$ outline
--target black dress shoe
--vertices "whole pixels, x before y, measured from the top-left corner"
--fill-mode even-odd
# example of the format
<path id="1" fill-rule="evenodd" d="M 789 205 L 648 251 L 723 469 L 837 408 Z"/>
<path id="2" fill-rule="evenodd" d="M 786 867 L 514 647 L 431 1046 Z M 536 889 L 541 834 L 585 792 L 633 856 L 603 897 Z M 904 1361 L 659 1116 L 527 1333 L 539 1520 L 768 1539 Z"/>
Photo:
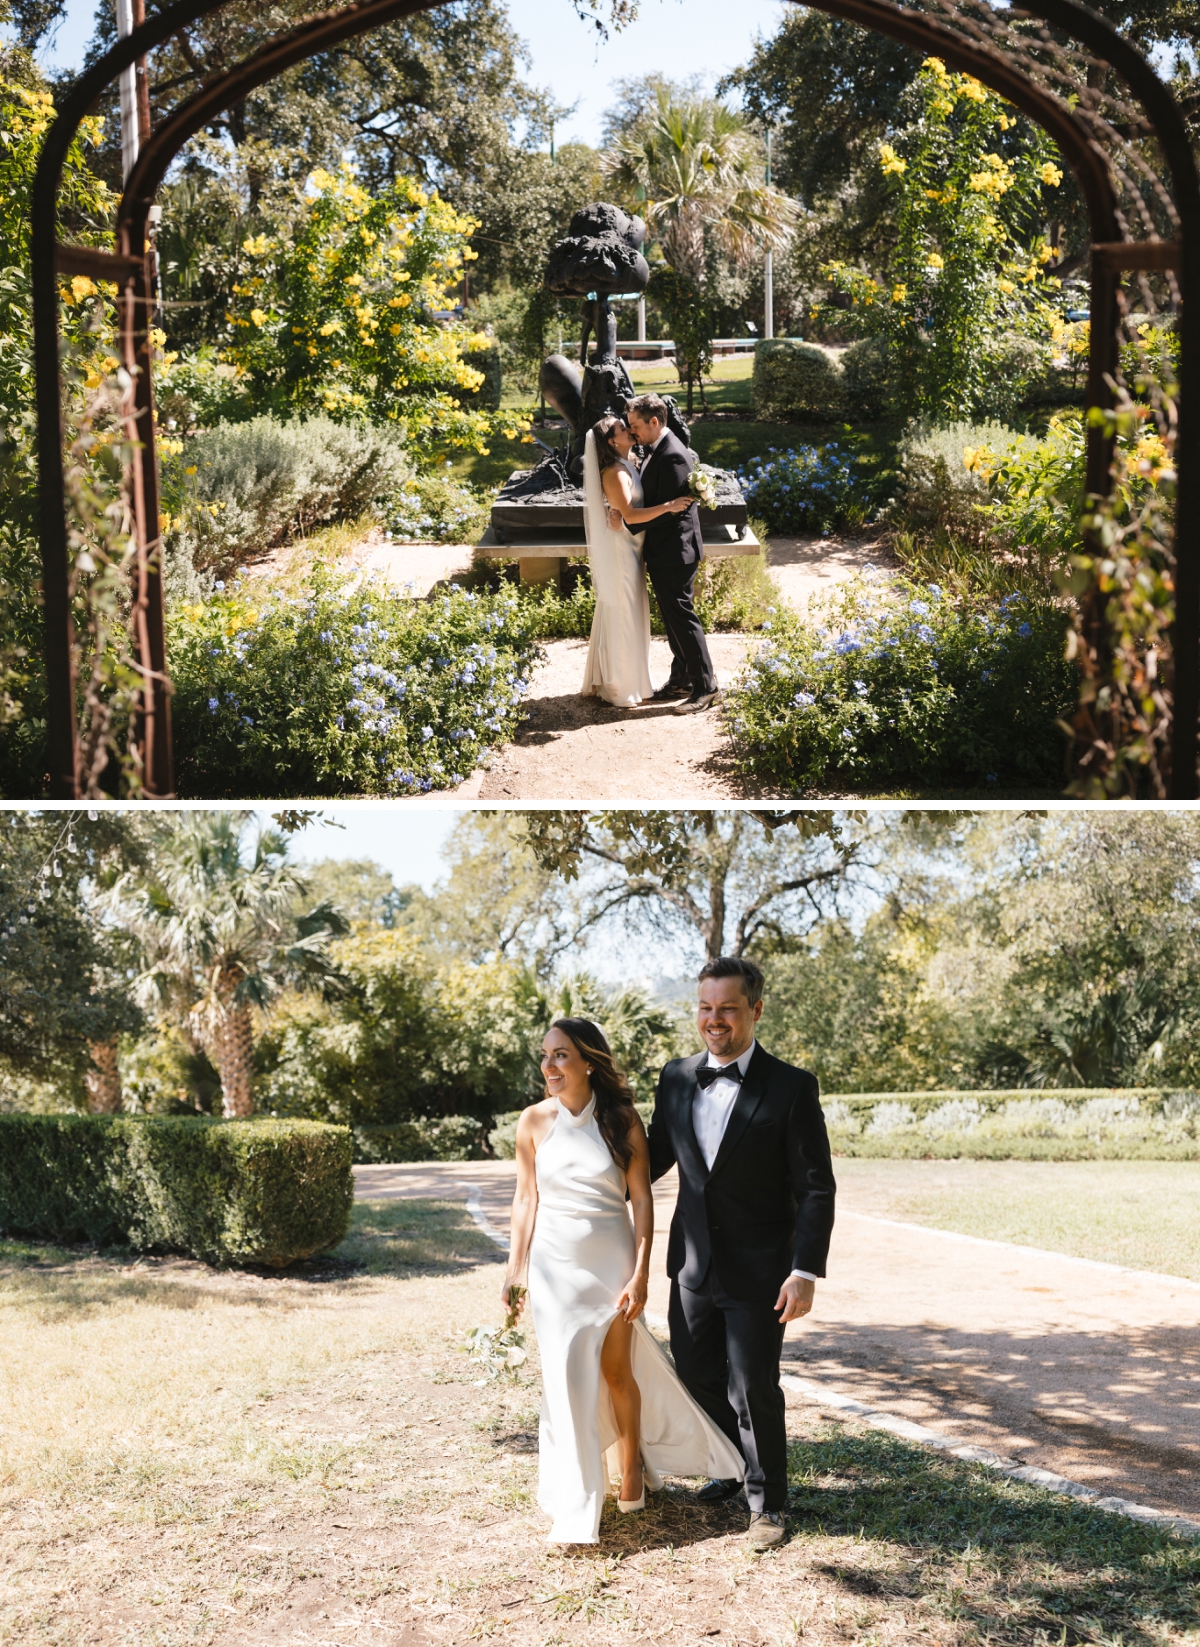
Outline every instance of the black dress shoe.
<path id="1" fill-rule="evenodd" d="M 671 702 L 688 698 L 692 690 L 687 683 L 673 683 L 669 681 L 666 684 L 652 693 L 649 701 L 658 703 Z"/>
<path id="2" fill-rule="evenodd" d="M 722 1502 L 735 1496 L 742 1490 L 743 1483 L 737 1479 L 718 1479 L 709 1479 L 696 1495 L 697 1499 L 704 1503 L 715 1503 Z"/>

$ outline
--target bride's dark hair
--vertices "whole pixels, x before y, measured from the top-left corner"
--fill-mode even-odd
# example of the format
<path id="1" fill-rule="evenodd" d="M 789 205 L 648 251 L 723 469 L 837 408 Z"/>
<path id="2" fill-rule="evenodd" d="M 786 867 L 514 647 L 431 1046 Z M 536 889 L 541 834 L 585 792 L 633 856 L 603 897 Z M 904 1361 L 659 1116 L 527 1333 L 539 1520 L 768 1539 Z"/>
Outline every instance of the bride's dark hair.
<path id="1" fill-rule="evenodd" d="M 601 472 L 621 462 L 621 456 L 612 443 L 612 435 L 616 428 L 623 426 L 623 420 L 615 415 L 609 414 L 599 420 L 593 427 L 594 440 L 599 468 Z"/>
<path id="2" fill-rule="evenodd" d="M 628 1168 L 633 1154 L 630 1133 L 637 1119 L 632 1092 L 624 1075 L 616 1064 L 604 1034 L 597 1025 L 588 1020 L 572 1017 L 555 1019 L 551 1027 L 564 1033 L 592 1068 L 590 1078 L 596 1101 L 595 1116 L 598 1128 L 613 1157 L 625 1172 Z"/>

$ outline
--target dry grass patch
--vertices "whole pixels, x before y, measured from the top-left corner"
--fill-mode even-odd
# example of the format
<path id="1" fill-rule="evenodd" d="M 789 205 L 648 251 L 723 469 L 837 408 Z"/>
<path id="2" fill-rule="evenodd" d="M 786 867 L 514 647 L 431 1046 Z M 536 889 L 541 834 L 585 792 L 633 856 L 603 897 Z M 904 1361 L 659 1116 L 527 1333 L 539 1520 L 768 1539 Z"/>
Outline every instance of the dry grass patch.
<path id="1" fill-rule="evenodd" d="M 0 1332 L 5 1346 L 0 1515 L 0 1642 L 18 1644 L 376 1644 L 417 1647 L 493 1639 L 523 1647 L 616 1642 L 839 1643 L 1101 1642 L 1136 1647 L 1195 1639 L 1200 1561 L 1192 1546 L 851 1426 L 825 1424 L 808 1409 L 792 1409 L 793 1538 L 781 1551 L 759 1558 L 743 1549 L 744 1509 L 699 1506 L 683 1482 L 652 1498 L 646 1515 L 622 1518 L 610 1503 L 597 1549 L 551 1550 L 536 1503 L 537 1370 L 514 1384 L 481 1386 L 459 1344 L 468 1327 L 498 1319 L 499 1256 L 453 1204 L 401 1202 L 357 1207 L 354 1233 L 328 1262 L 282 1280 L 9 1244 L 0 1255 Z"/>

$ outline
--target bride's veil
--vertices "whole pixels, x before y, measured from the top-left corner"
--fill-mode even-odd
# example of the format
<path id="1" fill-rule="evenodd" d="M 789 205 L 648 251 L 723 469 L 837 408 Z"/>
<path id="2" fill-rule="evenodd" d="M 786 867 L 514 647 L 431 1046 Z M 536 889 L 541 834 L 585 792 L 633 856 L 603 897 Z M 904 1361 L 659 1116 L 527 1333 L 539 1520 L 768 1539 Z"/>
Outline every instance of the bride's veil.
<path id="1" fill-rule="evenodd" d="M 619 581 L 613 555 L 613 534 L 608 526 L 605 497 L 602 485 L 594 431 L 589 429 L 586 435 L 584 461 L 585 533 L 594 592 L 599 602 L 612 602 L 619 597 Z"/>

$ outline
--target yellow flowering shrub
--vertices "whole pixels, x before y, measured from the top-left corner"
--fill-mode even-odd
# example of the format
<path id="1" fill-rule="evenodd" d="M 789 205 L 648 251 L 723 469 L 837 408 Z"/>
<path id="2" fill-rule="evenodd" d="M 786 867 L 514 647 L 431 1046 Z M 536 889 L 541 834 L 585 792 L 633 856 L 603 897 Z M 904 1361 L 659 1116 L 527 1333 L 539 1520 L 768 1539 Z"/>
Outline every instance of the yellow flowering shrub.
<path id="1" fill-rule="evenodd" d="M 236 286 L 229 321 L 233 337 L 222 358 L 237 370 L 246 409 L 284 416 L 320 412 L 342 421 L 366 420 L 394 425 L 417 454 L 453 446 L 484 450 L 497 420 L 470 402 L 485 379 L 465 358 L 478 339 L 466 326 L 435 317 L 449 308 L 464 266 L 476 257 L 468 242 L 478 223 L 403 177 L 375 195 L 356 182 L 352 166 L 333 173 L 320 168 L 311 175 L 305 214 L 290 236 L 257 235 L 242 244 L 252 263 L 251 273 Z"/>
<path id="2" fill-rule="evenodd" d="M 995 370 L 999 341 L 1014 332 L 1037 338 L 1049 351 L 1052 326 L 1064 324 L 1056 306 L 1058 282 L 1045 274 L 1045 264 L 1056 255 L 1037 231 L 1049 213 L 1045 196 L 1063 182 L 1054 147 L 1045 134 L 972 76 L 950 72 L 939 58 L 928 58 L 913 85 L 918 118 L 877 151 L 880 171 L 897 198 L 897 245 L 886 273 L 877 276 L 842 262 L 827 263 L 821 271 L 836 289 L 851 298 L 851 310 L 830 311 L 829 319 L 886 341 L 895 383 L 903 386 L 904 411 L 955 419 L 1003 409 L 996 396 L 1020 394 L 1019 373 Z"/>

